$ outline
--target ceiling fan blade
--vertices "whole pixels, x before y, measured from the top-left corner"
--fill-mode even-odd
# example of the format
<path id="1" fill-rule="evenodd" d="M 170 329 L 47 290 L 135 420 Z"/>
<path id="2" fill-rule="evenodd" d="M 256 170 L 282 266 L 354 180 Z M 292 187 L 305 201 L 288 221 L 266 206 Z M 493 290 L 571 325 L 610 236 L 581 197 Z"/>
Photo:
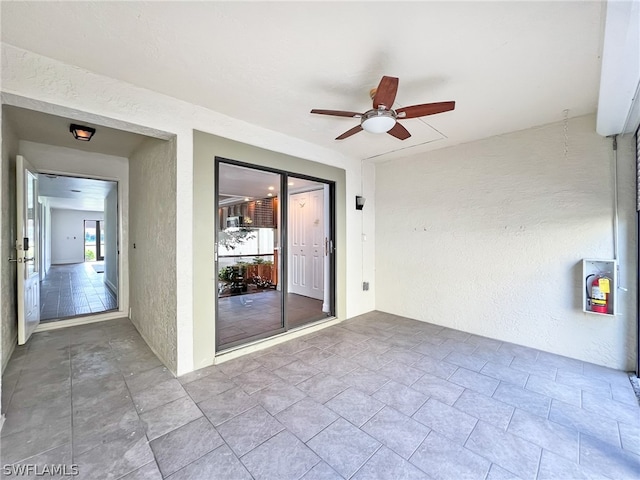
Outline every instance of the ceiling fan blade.
<path id="1" fill-rule="evenodd" d="M 317 114 L 336 116 L 345 117 L 356 118 L 360 118 L 363 114 L 356 112 L 344 111 L 332 110 L 312 109 L 310 113 Z"/>
<path id="2" fill-rule="evenodd" d="M 337 137 L 336 136 L 336 140 L 341 140 L 351 136 L 363 130 L 364 129 L 360 126 L 362 125 L 358 125 L 356 126 Z"/>
<path id="3" fill-rule="evenodd" d="M 381 104 L 387 109 L 391 109 L 395 100 L 398 87 L 399 79 L 395 77 L 383 76 L 383 77 L 378 86 L 373 100 L 373 108 L 377 110 Z"/>
<path id="4" fill-rule="evenodd" d="M 455 107 L 455 101 L 450 101 L 448 102 L 443 102 L 415 105 L 396 109 L 397 116 L 402 119 L 419 117 L 431 115 L 453 110 Z"/>
<path id="5" fill-rule="evenodd" d="M 392 129 L 387 132 L 389 134 L 401 140 L 405 140 L 411 136 L 411 135 L 407 129 L 399 123 L 397 121 L 396 123 Z"/>

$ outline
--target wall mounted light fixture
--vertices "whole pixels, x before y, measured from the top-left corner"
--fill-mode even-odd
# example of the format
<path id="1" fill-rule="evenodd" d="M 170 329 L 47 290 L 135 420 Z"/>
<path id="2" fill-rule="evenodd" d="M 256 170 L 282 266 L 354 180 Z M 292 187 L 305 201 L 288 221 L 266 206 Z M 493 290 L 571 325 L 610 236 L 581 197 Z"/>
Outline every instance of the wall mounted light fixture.
<path id="1" fill-rule="evenodd" d="M 356 204 L 356 210 L 363 210 L 366 200 L 364 197 L 360 196 L 356 196 L 355 200 Z"/>
<path id="2" fill-rule="evenodd" d="M 70 124 L 70 131 L 73 135 L 76 140 L 85 141 L 90 141 L 93 135 L 95 134 L 96 130 L 95 128 L 73 124 Z"/>

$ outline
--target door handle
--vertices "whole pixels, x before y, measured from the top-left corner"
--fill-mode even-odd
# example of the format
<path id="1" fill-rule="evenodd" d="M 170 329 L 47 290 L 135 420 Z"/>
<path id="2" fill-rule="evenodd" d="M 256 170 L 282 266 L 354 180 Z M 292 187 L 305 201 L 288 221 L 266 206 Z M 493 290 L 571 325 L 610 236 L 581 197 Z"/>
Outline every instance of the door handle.
<path id="1" fill-rule="evenodd" d="M 31 257 L 31 258 L 24 257 L 23 262 L 26 263 L 32 261 L 36 260 L 35 259 L 35 257 Z"/>
<path id="2" fill-rule="evenodd" d="M 11 263 L 22 263 L 22 259 L 16 259 L 8 258 L 8 261 Z"/>

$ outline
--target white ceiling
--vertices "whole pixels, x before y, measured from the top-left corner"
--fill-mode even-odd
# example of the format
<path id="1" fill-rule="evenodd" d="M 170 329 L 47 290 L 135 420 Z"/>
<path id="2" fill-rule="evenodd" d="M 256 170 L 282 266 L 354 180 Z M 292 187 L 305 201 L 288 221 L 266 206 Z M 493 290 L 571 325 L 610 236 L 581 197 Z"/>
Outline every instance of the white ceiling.
<path id="1" fill-rule="evenodd" d="M 604 3 L 586 1 L 356 2 L 1 2 L 1 37 L 4 42 L 218 111 L 234 117 L 360 158 L 389 159 L 561 120 L 566 109 L 570 117 L 594 113 L 597 102 L 603 31 Z M 402 122 L 414 136 L 405 141 L 363 132 L 340 142 L 333 139 L 356 124 L 358 120 L 311 115 L 312 108 L 364 111 L 370 108 L 369 90 L 377 85 L 383 74 L 401 78 L 395 108 L 420 103 L 456 100 L 456 111 Z"/>
<path id="2" fill-rule="evenodd" d="M 110 181 L 44 174 L 38 174 L 38 186 L 39 196 L 48 200 L 49 204 L 52 208 L 97 211 L 104 211 L 104 200 L 111 190 L 117 186 L 116 182 Z"/>

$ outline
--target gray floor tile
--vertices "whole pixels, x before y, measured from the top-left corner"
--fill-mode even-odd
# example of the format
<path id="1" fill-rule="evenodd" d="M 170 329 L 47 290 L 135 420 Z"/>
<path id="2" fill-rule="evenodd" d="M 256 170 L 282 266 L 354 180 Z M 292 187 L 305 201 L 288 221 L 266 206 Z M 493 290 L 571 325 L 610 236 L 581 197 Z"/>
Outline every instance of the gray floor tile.
<path id="1" fill-rule="evenodd" d="M 293 355 L 280 353 L 273 352 L 253 358 L 265 368 L 272 371 L 284 366 L 300 360 Z"/>
<path id="2" fill-rule="evenodd" d="M 551 380 L 555 380 L 557 373 L 557 368 L 551 366 L 538 364 L 534 360 L 521 358 L 516 356 L 509 366 L 514 369 L 519 370 L 531 375 L 534 375 Z"/>
<path id="3" fill-rule="evenodd" d="M 411 417 L 427 400 L 427 396 L 395 381 L 390 381 L 373 394 L 373 397 L 403 413 Z"/>
<path id="4" fill-rule="evenodd" d="M 613 399 L 622 403 L 634 406 L 638 405 L 638 399 L 635 394 L 631 385 L 610 385 L 609 383 Z"/>
<path id="5" fill-rule="evenodd" d="M 141 429 L 140 421 L 136 410 L 131 402 L 128 404 L 107 411 L 103 411 L 83 421 L 76 418 L 73 419 L 73 441 L 74 455 L 79 455 L 97 446 L 125 437 L 132 432 L 135 432 Z"/>
<path id="6" fill-rule="evenodd" d="M 256 398 L 250 396 L 237 386 L 218 395 L 213 396 L 198 404 L 199 407 L 212 423 L 216 427 L 226 421 L 252 408 L 258 404 Z"/>
<path id="7" fill-rule="evenodd" d="M 143 413 L 139 416 L 145 431 L 148 439 L 153 440 L 202 416 L 202 412 L 190 397 L 183 397 L 179 399 Z"/>
<path id="8" fill-rule="evenodd" d="M 334 377 L 323 373 L 320 373 L 297 385 L 298 388 L 303 391 L 309 396 L 320 403 L 324 403 L 326 402 L 348 388 L 349 385 Z"/>
<path id="9" fill-rule="evenodd" d="M 2 427 L 2 434 L 6 435 L 24 430 L 28 430 L 36 428 L 45 422 L 57 419 L 66 418 L 71 416 L 71 408 L 70 395 L 62 395 L 45 403 L 40 402 L 35 405 L 28 407 L 21 407 L 17 401 L 12 404 L 7 411 L 5 422 Z"/>
<path id="10" fill-rule="evenodd" d="M 455 408 L 441 402 L 431 397 L 412 417 L 416 420 L 456 443 L 463 445 L 479 420 Z"/>
<path id="11" fill-rule="evenodd" d="M 355 480 L 427 480 L 430 478 L 425 473 L 389 449 L 382 446 L 372 457 L 352 478 Z"/>
<path id="12" fill-rule="evenodd" d="M 593 413 L 589 412 L 577 407 L 553 400 L 549 414 L 549 420 L 550 420 L 580 432 L 605 441 L 617 447 L 621 446 L 618 425 L 615 420 Z"/>
<path id="13" fill-rule="evenodd" d="M 495 464 L 492 464 L 488 474 L 486 480 L 522 480 L 518 476 L 514 474 Z"/>
<path id="14" fill-rule="evenodd" d="M 581 435 L 580 442 L 580 465 L 607 476 L 611 478 L 620 479 L 637 479 L 640 472 L 640 456 L 634 454 L 628 451 L 611 445 L 599 439 L 594 438 L 587 435 Z"/>
<path id="15" fill-rule="evenodd" d="M 451 441 L 437 433 L 432 431 L 410 459 L 412 463 L 435 479 L 442 480 L 462 479 L 467 480 L 484 480 L 490 467 L 490 462 L 460 445 Z"/>
<path id="16" fill-rule="evenodd" d="M 325 462 L 321 461 L 302 477 L 301 480 L 343 480 L 344 477 L 340 475 L 330 466 Z"/>
<path id="17" fill-rule="evenodd" d="M 389 360 L 390 363 L 401 364 L 405 366 L 410 366 L 422 359 L 424 355 L 406 348 L 401 348 L 395 347 L 382 354 L 383 357 Z"/>
<path id="18" fill-rule="evenodd" d="M 74 458 L 82 477 L 90 479 L 97 478 L 108 480 L 117 479 L 153 461 L 154 457 L 143 431 L 141 429 L 133 435 L 126 436 L 101 445 Z"/>
<path id="19" fill-rule="evenodd" d="M 272 372 L 262 367 L 261 367 L 239 375 L 233 379 L 234 383 L 242 388 L 247 394 L 252 394 L 272 384 L 281 380 L 280 378 Z M 219 391 L 215 393 L 221 393 Z"/>
<path id="20" fill-rule="evenodd" d="M 7 464 L 3 464 L 2 478 L 18 478 L 21 480 L 35 480 L 45 478 L 52 480 L 66 479 L 70 478 L 76 470 L 73 465 L 72 452 L 72 445 L 70 443 L 48 450 L 38 455 L 29 458 L 11 467 Z M 53 472 L 49 475 L 43 475 L 46 469 L 52 470 L 52 466 L 61 468 L 59 476 Z M 25 469 L 34 468 L 35 465 L 39 471 L 39 475 L 32 471 L 30 475 L 28 469 L 25 473 Z"/>
<path id="21" fill-rule="evenodd" d="M 467 355 L 458 351 L 453 351 L 443 359 L 444 361 L 473 371 L 479 372 L 485 365 L 487 361 L 485 359 L 471 355 Z"/>
<path id="22" fill-rule="evenodd" d="M 295 354 L 300 360 L 310 365 L 314 365 L 333 356 L 333 354 L 325 350 L 319 348 L 315 346 L 312 346 Z"/>
<path id="23" fill-rule="evenodd" d="M 150 442 L 151 447 L 159 467 L 164 477 L 168 476 L 215 449 L 223 444 L 222 438 L 206 418 L 202 417 L 194 421 L 168 433 Z"/>
<path id="24" fill-rule="evenodd" d="M 565 458 L 543 449 L 539 469 L 538 480 L 556 480 L 561 479 L 584 480 L 610 480 L 610 477 L 605 476 L 575 462 L 570 461 Z"/>
<path id="25" fill-rule="evenodd" d="M 631 425 L 636 425 L 640 424 L 640 408 L 638 405 L 632 406 L 609 398 L 594 394 L 588 391 L 584 391 L 582 397 L 582 406 L 584 410 L 598 414 Z"/>
<path id="26" fill-rule="evenodd" d="M 236 387 L 236 384 L 222 373 L 216 372 L 194 381 L 187 383 L 183 387 L 192 399 L 197 403 L 199 403 L 211 397 Z"/>
<path id="27" fill-rule="evenodd" d="M 527 373 L 511 368 L 507 366 L 491 362 L 487 362 L 479 372 L 483 374 L 506 383 L 510 383 L 519 387 L 524 388 L 529 375 Z"/>
<path id="28" fill-rule="evenodd" d="M 581 390 L 578 388 L 561 384 L 551 380 L 535 375 L 530 375 L 525 388 L 528 390 L 547 396 L 578 407 L 581 405 Z"/>
<path id="29" fill-rule="evenodd" d="M 363 367 L 360 367 L 339 378 L 341 381 L 368 394 L 372 394 L 389 381 L 388 377 L 381 375 Z"/>
<path id="30" fill-rule="evenodd" d="M 578 431 L 521 410 L 516 409 L 507 431 L 518 436 L 547 450 L 566 458 L 571 461 L 578 462 L 579 436 Z"/>
<path id="31" fill-rule="evenodd" d="M 254 394 L 253 395 L 259 404 L 263 406 L 271 415 L 274 415 L 302 399 L 306 397 L 305 393 L 293 386 L 282 382 L 276 382 L 261 390 Z"/>
<path id="32" fill-rule="evenodd" d="M 355 388 L 349 388 L 332 399 L 328 401 L 325 405 L 335 412 L 355 425 L 360 427 L 384 407 L 383 403 Z"/>
<path id="33" fill-rule="evenodd" d="M 540 416 L 545 418 L 548 416 L 551 403 L 551 398 L 513 385 L 508 383 L 501 383 L 493 394 L 493 398 L 502 402 Z"/>
<path id="34" fill-rule="evenodd" d="M 132 394 L 135 406 L 139 413 L 143 413 L 183 397 L 187 395 L 187 393 L 179 382 L 175 379 L 171 379 L 157 384 L 151 387 L 136 393 Z"/>
<path id="35" fill-rule="evenodd" d="M 205 377 L 215 373 L 221 372 L 219 366 L 215 365 L 210 366 L 201 368 L 192 372 L 177 377 L 180 383 L 184 385 L 191 382 Z"/>
<path id="36" fill-rule="evenodd" d="M 514 411 L 514 407 L 471 390 L 466 389 L 454 405 L 454 407 L 476 418 L 492 424 L 497 427 L 506 430 Z"/>
<path id="37" fill-rule="evenodd" d="M 389 363 L 389 360 L 381 353 L 377 353 L 370 350 L 366 350 L 351 357 L 352 360 L 364 367 L 375 370 L 380 368 Z"/>
<path id="38" fill-rule="evenodd" d="M 499 347 L 499 351 L 503 352 L 507 352 L 513 355 L 518 358 L 526 360 L 535 361 L 539 355 L 539 351 L 532 348 L 506 342 L 505 342 Z"/>
<path id="39" fill-rule="evenodd" d="M 431 397 L 439 400 L 449 405 L 453 405 L 465 389 L 461 386 L 427 373 L 411 386 L 411 388 Z"/>
<path id="40" fill-rule="evenodd" d="M 341 475 L 346 478 L 350 477 L 380 448 L 380 443 L 362 431 L 343 419 L 339 419 L 309 441 L 307 445 Z"/>
<path id="41" fill-rule="evenodd" d="M 69 416 L 47 421 L 36 427 L 11 434 L 3 435 L 0 439 L 0 447 L 1 459 L 3 464 L 9 464 L 18 462 L 56 447 L 62 446 L 71 442 L 71 417 Z"/>
<path id="42" fill-rule="evenodd" d="M 494 378 L 461 367 L 452 374 L 449 381 L 487 396 L 492 396 L 500 382 Z"/>
<path id="43" fill-rule="evenodd" d="M 132 472 L 131 472 L 117 480 L 162 480 L 162 476 L 158 468 L 157 464 L 154 460 Z"/>
<path id="44" fill-rule="evenodd" d="M 474 356 L 476 356 L 494 364 L 505 366 L 510 366 L 512 363 L 515 357 L 511 354 L 507 352 L 503 352 L 494 349 L 490 347 L 483 346 L 479 346 L 474 353 Z"/>
<path id="45" fill-rule="evenodd" d="M 555 367 L 561 370 L 571 371 L 577 373 L 582 374 L 584 370 L 583 369 L 584 362 L 580 360 L 566 357 L 548 352 L 540 351 L 536 360 L 537 364 Z"/>
<path id="46" fill-rule="evenodd" d="M 429 433 L 430 429 L 421 423 L 389 407 L 385 407 L 373 417 L 364 425 L 362 426 L 362 430 L 378 440 L 403 458 L 409 459 Z"/>
<path id="47" fill-rule="evenodd" d="M 427 355 L 425 355 L 412 366 L 432 375 L 445 379 L 447 379 L 457 370 L 458 366 L 441 360 L 436 359 Z"/>
<path id="48" fill-rule="evenodd" d="M 315 364 L 315 368 L 327 374 L 333 375 L 335 378 L 340 377 L 360 367 L 359 364 L 349 359 L 347 359 L 337 355 L 332 356 Z"/>
<path id="49" fill-rule="evenodd" d="M 124 378 L 129 390 L 133 393 L 137 393 L 152 387 L 164 381 L 173 379 L 174 377 L 172 373 L 164 366 L 160 366 L 140 373 L 125 376 Z"/>
<path id="50" fill-rule="evenodd" d="M 367 349 L 366 344 L 360 343 L 359 344 L 348 342 L 343 341 L 335 344 L 327 348 L 326 350 L 331 353 L 347 359 Z"/>
<path id="51" fill-rule="evenodd" d="M 223 362 L 218 365 L 219 369 L 225 374 L 231 378 L 241 374 L 261 367 L 261 364 L 254 360 L 255 356 L 245 356 Z"/>
<path id="52" fill-rule="evenodd" d="M 285 430 L 274 436 L 242 457 L 241 461 L 246 467 L 254 478 L 258 480 L 269 480 L 273 479 L 290 480 L 297 480 L 321 461 L 319 457 L 295 436 Z"/>
<path id="53" fill-rule="evenodd" d="M 274 370 L 273 372 L 282 379 L 290 384 L 295 385 L 319 373 L 318 368 L 306 364 L 300 361 L 297 361 Z"/>
<path id="54" fill-rule="evenodd" d="M 624 423 L 619 422 L 619 428 L 622 446 L 622 448 L 638 455 L 640 455 L 640 423 L 633 425 L 628 425 Z"/>
<path id="55" fill-rule="evenodd" d="M 514 473 L 524 479 L 535 479 L 541 454 L 541 448 L 521 438 L 501 430 L 487 423 L 479 421 L 465 445 L 468 449 L 492 461 L 505 469 Z"/>
<path id="56" fill-rule="evenodd" d="M 231 448 L 238 456 L 242 456 L 284 429 L 284 426 L 281 424 L 260 406 L 256 406 L 224 423 L 217 427 L 220 434 Z"/>
<path id="57" fill-rule="evenodd" d="M 608 398 L 611 398 L 611 388 L 609 383 L 605 381 L 568 370 L 559 369 L 556 378 L 556 382 L 569 386 L 579 388 L 582 390 L 590 392 L 594 394 Z"/>
<path id="58" fill-rule="evenodd" d="M 252 480 L 252 477 L 244 466 L 227 445 L 223 445 L 183 468 L 167 478 L 171 480 L 215 480 L 219 479 L 223 480 Z"/>
<path id="59" fill-rule="evenodd" d="M 329 425 L 339 418 L 337 414 L 325 406 L 309 398 L 305 398 L 276 415 L 276 419 L 288 429 L 305 443 Z"/>
<path id="60" fill-rule="evenodd" d="M 391 362 L 378 370 L 379 373 L 395 381 L 403 384 L 407 386 L 411 385 L 424 375 L 425 372 L 419 369 L 399 363 L 395 363 Z"/>

